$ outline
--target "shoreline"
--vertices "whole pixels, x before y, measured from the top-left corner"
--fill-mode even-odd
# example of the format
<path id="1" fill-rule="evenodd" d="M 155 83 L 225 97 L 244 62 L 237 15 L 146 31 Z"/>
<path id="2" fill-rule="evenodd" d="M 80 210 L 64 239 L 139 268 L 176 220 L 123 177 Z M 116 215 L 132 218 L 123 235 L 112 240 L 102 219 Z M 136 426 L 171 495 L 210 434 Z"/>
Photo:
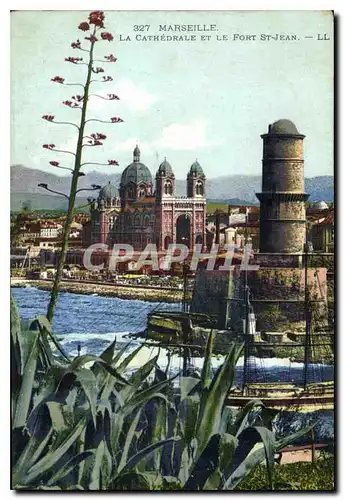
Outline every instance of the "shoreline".
<path id="1" fill-rule="evenodd" d="M 91 295 L 96 294 L 100 296 L 112 297 L 127 300 L 140 300 L 150 302 L 157 302 L 162 301 L 172 303 L 177 303 L 183 301 L 183 290 L 170 289 L 159 287 L 150 287 L 126 285 L 121 285 L 98 283 L 69 281 L 65 280 L 60 283 L 60 292 L 67 292 L 77 294 Z M 35 280 L 16 278 L 11 278 L 11 287 L 18 288 L 24 288 L 28 286 L 32 286 L 45 291 L 51 291 L 53 280 Z"/>

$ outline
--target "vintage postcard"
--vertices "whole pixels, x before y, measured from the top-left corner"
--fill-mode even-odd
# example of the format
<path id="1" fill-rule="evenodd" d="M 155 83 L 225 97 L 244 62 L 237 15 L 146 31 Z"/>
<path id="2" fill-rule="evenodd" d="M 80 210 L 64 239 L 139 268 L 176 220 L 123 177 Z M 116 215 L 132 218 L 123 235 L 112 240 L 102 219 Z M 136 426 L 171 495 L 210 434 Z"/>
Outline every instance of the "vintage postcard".
<path id="1" fill-rule="evenodd" d="M 13 490 L 100 491 L 335 491 L 334 381 L 334 62 L 334 12 L 323 11 L 22 11 L 11 12 L 11 354 L 12 486 Z"/>

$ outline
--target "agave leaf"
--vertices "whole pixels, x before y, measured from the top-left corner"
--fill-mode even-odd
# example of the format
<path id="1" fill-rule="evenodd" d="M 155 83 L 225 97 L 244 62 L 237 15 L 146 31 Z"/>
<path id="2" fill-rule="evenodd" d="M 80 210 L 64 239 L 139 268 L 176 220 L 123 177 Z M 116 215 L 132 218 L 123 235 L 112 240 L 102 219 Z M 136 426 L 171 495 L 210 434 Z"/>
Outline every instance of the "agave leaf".
<path id="1" fill-rule="evenodd" d="M 128 380 L 121 376 L 121 374 L 112 366 L 111 366 L 98 358 L 97 362 L 101 363 L 105 370 L 116 379 L 116 381 L 126 386 L 131 384 Z"/>
<path id="2" fill-rule="evenodd" d="M 56 401 L 50 401 L 46 403 L 49 410 L 51 420 L 53 429 L 58 433 L 64 431 L 73 427 L 74 423 L 74 418 L 75 416 L 72 408 L 67 405 L 60 403 Z"/>
<path id="3" fill-rule="evenodd" d="M 189 445 L 195 436 L 195 423 L 197 422 L 199 407 L 199 398 L 197 394 L 193 396 L 188 396 L 181 402 L 179 412 L 179 421 L 182 427 L 183 431 L 183 436 L 186 444 Z"/>
<path id="4" fill-rule="evenodd" d="M 125 402 L 131 397 L 140 386 L 147 378 L 150 374 L 156 365 L 157 360 L 159 355 L 157 355 L 142 366 L 137 370 L 135 372 L 131 377 L 129 381 L 131 385 L 124 388 L 121 392 L 121 394 Z"/>
<path id="5" fill-rule="evenodd" d="M 113 359 L 116 346 L 116 337 L 115 339 L 103 352 L 100 356 L 100 357 L 105 363 L 112 364 Z M 105 371 L 100 364 L 98 364 L 92 367 L 93 372 L 97 378 L 98 382 L 98 385 L 100 389 L 103 387 L 105 380 L 109 373 Z"/>
<path id="6" fill-rule="evenodd" d="M 313 429 L 316 424 L 316 422 L 314 422 L 314 423 L 308 426 L 303 428 L 296 432 L 286 437 L 276 441 L 275 444 L 275 452 L 278 452 L 290 444 L 294 442 L 308 433 Z"/>
<path id="7" fill-rule="evenodd" d="M 96 428 L 96 414 L 97 410 L 96 409 L 97 399 L 98 393 L 97 380 L 95 376 L 92 371 L 85 368 L 80 368 L 74 371 L 78 381 L 81 385 L 84 391 L 89 402 L 94 425 Z"/>
<path id="8" fill-rule="evenodd" d="M 107 444 L 105 441 L 105 446 L 104 450 L 103 459 L 101 465 L 101 489 L 104 490 L 108 490 L 110 481 L 112 474 L 112 457 Z"/>
<path id="9" fill-rule="evenodd" d="M 91 474 L 90 482 L 88 487 L 90 491 L 91 490 L 99 491 L 101 488 L 101 468 L 103 460 L 105 449 L 105 445 L 106 447 L 104 440 L 101 440 L 98 446 L 96 451 L 95 458 Z"/>
<path id="10" fill-rule="evenodd" d="M 47 333 L 47 335 L 55 346 L 56 348 L 68 362 L 70 362 L 70 358 L 69 357 L 66 353 L 61 345 L 56 338 L 52 331 L 51 325 L 46 316 L 45 316 L 40 315 L 36 317 L 34 321 L 37 321 L 41 333 Z"/>
<path id="11" fill-rule="evenodd" d="M 126 437 L 120 461 L 117 469 L 117 473 L 120 473 L 124 468 L 128 460 L 128 456 L 130 449 L 131 444 L 134 437 L 136 428 L 139 421 L 140 416 L 142 407 L 140 408 L 133 419 L 129 428 L 128 433 Z"/>
<path id="12" fill-rule="evenodd" d="M 192 458 L 189 453 L 188 447 L 184 446 L 182 451 L 180 464 L 178 476 L 178 479 L 181 483 L 183 485 L 186 483 L 189 477 L 190 473 L 190 466 L 192 462 Z"/>
<path id="13" fill-rule="evenodd" d="M 141 460 L 149 455 L 159 448 L 166 445 L 167 443 L 180 440 L 180 437 L 172 437 L 152 444 L 146 447 L 142 450 L 130 458 L 125 465 L 122 470 L 117 472 L 117 473 L 121 472 L 123 473 L 128 471 L 137 465 Z"/>
<path id="14" fill-rule="evenodd" d="M 130 353 L 126 357 L 119 365 L 117 369 L 119 373 L 123 373 L 123 372 L 127 367 L 129 364 L 136 356 L 142 348 L 144 344 L 140 344 L 139 347 L 134 350 Z M 127 349 L 130 344 L 129 342 L 125 348 Z"/>
<path id="15" fill-rule="evenodd" d="M 201 381 L 197 378 L 193 377 L 180 377 L 180 387 L 181 401 L 183 401 L 190 393 L 200 382 Z"/>
<path id="16" fill-rule="evenodd" d="M 240 464 L 228 477 L 224 478 L 223 484 L 221 485 L 221 489 L 228 490 L 233 490 L 249 473 L 252 469 L 266 458 L 266 454 L 264 444 L 258 442 L 251 450 Z M 302 428 L 301 430 L 274 443 L 274 454 L 282 450 L 282 449 L 303 436 L 313 428 L 315 424 Z"/>
<path id="17" fill-rule="evenodd" d="M 273 490 L 273 480 L 274 464 L 275 444 L 275 440 L 274 433 L 268 429 L 264 427 L 257 426 L 253 428 L 259 433 L 264 445 L 266 463 L 269 485 L 271 490 Z"/>
<path id="18" fill-rule="evenodd" d="M 21 325 L 19 313 L 15 303 L 14 299 L 11 294 L 10 299 L 10 317 L 11 331 L 11 335 L 13 340 L 13 344 L 16 346 L 19 341 L 19 338 L 21 329 Z"/>
<path id="19" fill-rule="evenodd" d="M 235 423 L 233 427 L 233 434 L 235 434 L 237 438 L 238 437 L 248 425 L 248 420 L 250 416 L 252 410 L 257 408 L 260 407 L 264 407 L 264 404 L 259 400 L 254 399 L 245 405 L 239 412 L 236 418 Z"/>
<path id="20" fill-rule="evenodd" d="M 52 429 L 51 428 L 43 440 L 41 440 L 35 436 L 31 436 L 26 446 L 20 456 L 17 462 L 13 468 L 12 475 L 12 483 L 15 489 L 16 487 L 23 482 L 23 478 L 25 478 L 28 470 L 38 459 L 40 455 L 48 443 L 51 437 L 52 433 Z"/>
<path id="21" fill-rule="evenodd" d="M 217 491 L 221 483 L 222 477 L 222 476 L 218 467 L 208 478 L 203 488 L 204 491 Z"/>
<path id="22" fill-rule="evenodd" d="M 46 316 L 40 315 L 39 315 L 35 317 L 35 319 L 39 324 L 40 327 L 48 332 L 52 332 L 51 324 L 50 323 Z"/>
<path id="23" fill-rule="evenodd" d="M 143 472 L 131 471 L 120 475 L 116 477 L 111 488 L 112 490 L 123 491 L 152 491 L 161 489 L 163 484 L 163 479 L 161 475 L 157 472 Z"/>
<path id="24" fill-rule="evenodd" d="M 232 435 L 227 433 L 220 434 L 219 457 L 219 470 L 223 473 L 227 472 L 228 466 L 232 460 L 235 450 L 238 445 L 238 441 L 236 437 Z"/>
<path id="25" fill-rule="evenodd" d="M 55 491 L 60 491 L 62 490 L 61 487 L 57 486 L 48 486 L 40 485 L 36 487 L 35 486 L 35 490 Z M 26 485 L 21 487 L 27 489 Z"/>
<path id="26" fill-rule="evenodd" d="M 113 453 L 113 457 L 115 457 L 118 451 L 119 446 L 118 446 L 120 435 L 121 435 L 124 421 L 124 415 L 122 411 L 121 409 L 121 411 L 115 414 L 114 413 L 114 418 L 112 419 L 111 438 L 111 445 Z"/>
<path id="27" fill-rule="evenodd" d="M 219 457 L 219 451 L 220 435 L 217 434 L 212 435 L 202 453 L 195 461 L 192 466 L 190 474 L 182 490 L 196 491 L 203 490 L 205 484 L 210 475 L 213 474 L 218 467 Z"/>
<path id="28" fill-rule="evenodd" d="M 155 412 L 156 414 L 156 419 L 153 430 L 152 443 L 161 441 L 167 437 L 168 423 L 168 413 L 167 404 L 165 400 L 159 400 L 155 403 L 158 407 Z M 154 455 L 154 466 L 155 470 L 160 470 L 160 466 L 161 460 L 162 450 L 158 450 Z"/>
<path id="29" fill-rule="evenodd" d="M 107 347 L 99 357 L 107 363 L 111 365 L 111 364 L 113 360 L 114 354 L 116 347 L 116 337 L 115 340 L 108 346 Z"/>
<path id="30" fill-rule="evenodd" d="M 264 460 L 265 456 L 264 444 L 258 443 L 249 453 L 246 457 L 234 471 L 228 477 L 224 477 L 220 486 L 219 489 L 226 490 L 233 490 L 250 472 L 253 468 Z"/>
<path id="31" fill-rule="evenodd" d="M 53 398 L 58 387 L 62 379 L 67 372 L 67 368 L 61 365 L 55 363 L 50 366 L 46 372 L 42 382 L 40 385 L 38 393 L 34 396 L 33 401 L 33 410 L 43 402 L 48 401 Z"/>
<path id="32" fill-rule="evenodd" d="M 203 400 L 197 425 L 196 434 L 197 440 L 199 444 L 198 457 L 202 453 L 212 435 L 217 433 L 220 425 L 222 410 L 228 393 L 234 378 L 235 368 L 242 346 L 233 345 L 226 357 L 223 364 L 218 372 L 211 385 L 206 396 Z"/>
<path id="33" fill-rule="evenodd" d="M 115 356 L 111 365 L 114 366 L 118 365 L 117 364 L 121 358 L 125 353 L 128 349 L 129 347 L 132 343 L 132 341 L 130 341 L 122 347 Z"/>
<path id="34" fill-rule="evenodd" d="M 53 428 L 50 428 L 49 432 L 47 434 L 43 440 L 33 448 L 33 452 L 28 463 L 29 467 L 33 466 L 37 461 L 40 457 L 43 451 L 47 445 L 53 433 Z M 32 436 L 31 439 L 33 439 Z"/>
<path id="35" fill-rule="evenodd" d="M 211 383 L 211 359 L 215 334 L 214 330 L 211 330 L 210 334 L 209 334 L 205 353 L 202 370 L 201 376 L 202 384 L 205 389 L 209 388 Z"/>
<path id="36" fill-rule="evenodd" d="M 130 400 L 126 402 L 122 410 L 126 414 L 131 412 L 138 406 L 142 406 L 147 403 L 151 399 L 157 397 L 164 399 L 166 399 L 166 396 L 163 396 L 160 392 L 163 388 L 169 385 L 172 380 L 178 376 L 177 374 L 176 376 L 172 378 L 154 385 L 140 392 L 136 392 L 134 396 Z"/>
<path id="37" fill-rule="evenodd" d="M 76 425 L 74 429 L 69 433 L 61 444 L 56 449 L 54 445 L 48 454 L 46 455 L 28 470 L 28 472 L 22 483 L 28 485 L 54 466 L 62 457 L 68 450 L 76 440 L 81 433 L 85 425 L 85 420 L 80 420 Z"/>
<path id="38" fill-rule="evenodd" d="M 70 364 L 69 369 L 72 372 L 82 367 L 84 367 L 85 364 L 99 360 L 99 361 L 103 362 L 103 361 L 100 357 L 93 355 L 89 354 L 85 354 L 85 355 L 78 356 L 74 358 Z"/>
<path id="39" fill-rule="evenodd" d="M 26 426 L 25 425 L 30 405 L 32 394 L 33 386 L 36 370 L 37 361 L 39 350 L 39 342 L 38 344 L 39 333 L 31 331 L 32 332 L 27 332 L 27 340 L 26 345 L 28 350 L 28 354 L 26 358 L 23 375 L 22 374 L 20 389 L 17 398 L 13 424 L 13 428 Z"/>
<path id="40" fill-rule="evenodd" d="M 73 457 L 66 463 L 51 477 L 47 483 L 47 486 L 50 487 L 57 483 L 72 471 L 76 467 L 88 457 L 94 454 L 94 451 L 85 451 L 76 455 L 78 456 Z"/>

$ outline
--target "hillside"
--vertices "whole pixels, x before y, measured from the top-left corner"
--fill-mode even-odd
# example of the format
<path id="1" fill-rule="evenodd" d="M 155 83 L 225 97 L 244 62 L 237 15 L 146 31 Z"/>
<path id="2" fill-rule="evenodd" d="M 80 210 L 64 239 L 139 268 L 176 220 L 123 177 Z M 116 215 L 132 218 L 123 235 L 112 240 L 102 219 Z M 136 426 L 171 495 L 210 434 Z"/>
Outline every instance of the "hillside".
<path id="1" fill-rule="evenodd" d="M 51 188 L 66 194 L 69 192 L 70 180 L 69 176 L 62 177 L 36 169 L 28 168 L 22 165 L 12 165 L 11 170 L 11 210 L 18 210 L 23 202 L 31 199 L 32 209 L 49 208 L 59 209 L 66 206 L 66 200 L 55 195 L 47 195 L 37 184 L 46 183 Z M 235 199 L 239 205 L 240 200 L 253 203 L 258 203 L 254 193 L 261 190 L 261 177 L 249 175 L 228 175 L 207 180 L 206 188 L 207 198 L 213 200 L 224 201 Z M 310 194 L 310 201 L 323 200 L 333 202 L 333 176 L 319 176 L 305 179 L 305 191 Z M 105 174 L 94 171 L 79 180 L 79 188 L 86 188 L 93 184 L 105 185 L 111 180 L 118 188 L 120 180 L 120 173 Z M 176 192 L 177 196 L 185 195 L 187 181 L 176 179 Z M 84 192 L 80 204 L 86 201 L 88 192 Z M 25 185 L 25 193 L 23 188 Z"/>

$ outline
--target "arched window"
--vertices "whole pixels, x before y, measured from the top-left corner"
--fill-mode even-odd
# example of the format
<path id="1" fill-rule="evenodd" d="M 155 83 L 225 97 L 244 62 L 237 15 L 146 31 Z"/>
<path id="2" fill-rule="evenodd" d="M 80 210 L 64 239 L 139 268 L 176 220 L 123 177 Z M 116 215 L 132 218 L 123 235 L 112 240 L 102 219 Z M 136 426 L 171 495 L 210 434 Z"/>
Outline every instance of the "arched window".
<path id="1" fill-rule="evenodd" d="M 138 197 L 141 198 L 145 196 L 146 194 L 145 187 L 144 185 L 140 185 L 139 188 Z"/>
<path id="2" fill-rule="evenodd" d="M 173 191 L 173 189 L 171 181 L 167 180 L 164 186 L 164 191 L 166 195 L 172 195 Z"/>
<path id="3" fill-rule="evenodd" d="M 196 195 L 204 196 L 202 195 L 204 194 L 203 183 L 201 181 L 197 181 L 195 189 L 196 193 Z"/>

